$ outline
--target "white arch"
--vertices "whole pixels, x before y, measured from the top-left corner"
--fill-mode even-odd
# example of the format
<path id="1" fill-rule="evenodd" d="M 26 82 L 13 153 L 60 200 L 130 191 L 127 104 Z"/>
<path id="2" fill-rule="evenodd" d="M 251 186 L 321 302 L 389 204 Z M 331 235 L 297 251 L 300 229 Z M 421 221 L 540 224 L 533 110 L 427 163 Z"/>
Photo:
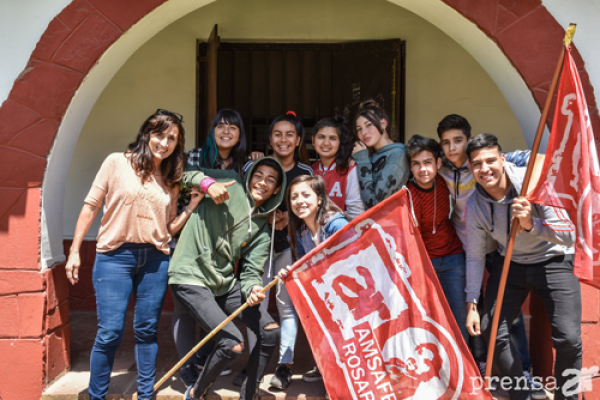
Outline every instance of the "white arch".
<path id="1" fill-rule="evenodd" d="M 73 154 L 79 135 L 90 112 L 101 93 L 119 69 L 138 48 L 168 25 L 189 13 L 216 0 L 170 0 L 147 15 L 131 28 L 108 49 L 96 65 L 91 69 L 73 98 L 63 119 L 48 159 L 48 166 L 44 177 L 42 195 L 41 238 L 41 255 L 42 267 L 46 268 L 65 260 L 63 252 L 63 219 L 62 215 L 67 175 Z M 531 145 L 540 114 L 532 95 L 522 78 L 496 44 L 485 35 L 479 28 L 456 11 L 439 0 L 387 0 L 392 3 L 404 8 L 423 18 L 439 28 L 452 38 L 475 58 L 494 81 L 507 100 L 517 119 L 525 135 L 527 143 Z"/>

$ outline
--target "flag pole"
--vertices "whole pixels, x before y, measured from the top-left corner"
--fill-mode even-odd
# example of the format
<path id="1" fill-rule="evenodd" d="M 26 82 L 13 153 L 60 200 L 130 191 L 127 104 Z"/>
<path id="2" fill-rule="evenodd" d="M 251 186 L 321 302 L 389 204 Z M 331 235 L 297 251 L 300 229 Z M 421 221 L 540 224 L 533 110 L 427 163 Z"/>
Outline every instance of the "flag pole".
<path id="1" fill-rule="evenodd" d="M 530 156 L 520 195 L 521 199 L 525 198 L 533 172 L 536 157 L 538 153 L 544 129 L 563 64 L 565 52 L 565 47 L 571 44 L 576 28 L 576 24 L 572 24 L 566 29 L 560 54 L 551 83 L 532 147 Z M 498 292 L 488 346 L 488 350 L 486 363 L 485 380 L 487 386 L 489 387 L 489 380 L 491 373 L 499 322 L 507 279 L 516 236 L 520 226 L 518 218 L 512 218 L 509 241 L 507 245 L 501 277 Z"/>
<path id="2" fill-rule="evenodd" d="M 234 319 L 244 310 L 248 307 L 248 303 L 244 303 L 225 320 L 215 328 L 196 345 L 173 367 L 154 385 L 153 391 L 156 392 L 173 374 L 207 342 L 211 339 L 226 325 Z M 279 278 L 275 278 L 266 286 L 259 293 L 265 293 L 273 287 L 279 280 Z M 137 400 L 137 393 L 134 393 L 133 400 Z"/>

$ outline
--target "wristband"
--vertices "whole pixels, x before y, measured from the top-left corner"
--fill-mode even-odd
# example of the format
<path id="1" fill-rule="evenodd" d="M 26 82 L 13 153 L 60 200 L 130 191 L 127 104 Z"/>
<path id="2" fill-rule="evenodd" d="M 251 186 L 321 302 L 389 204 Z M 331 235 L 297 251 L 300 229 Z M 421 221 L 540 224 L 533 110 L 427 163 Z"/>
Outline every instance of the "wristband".
<path id="1" fill-rule="evenodd" d="M 210 177 L 205 177 L 201 182 L 200 186 L 200 190 L 206 194 L 208 189 L 212 184 L 216 182 L 216 180 Z"/>

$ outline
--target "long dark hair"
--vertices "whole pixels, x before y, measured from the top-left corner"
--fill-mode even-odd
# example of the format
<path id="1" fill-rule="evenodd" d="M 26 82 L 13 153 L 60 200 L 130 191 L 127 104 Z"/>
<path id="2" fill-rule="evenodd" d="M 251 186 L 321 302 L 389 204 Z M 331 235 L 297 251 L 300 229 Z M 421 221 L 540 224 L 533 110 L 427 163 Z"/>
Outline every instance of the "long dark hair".
<path id="1" fill-rule="evenodd" d="M 334 117 L 327 117 L 319 120 L 313 129 L 313 139 L 321 129 L 328 127 L 334 128 L 336 131 L 340 141 L 340 146 L 335 156 L 336 168 L 338 174 L 343 175 L 347 173 L 350 165 L 350 159 L 353 148 L 353 143 L 347 127 L 347 120 L 342 116 L 338 115 Z"/>
<path id="2" fill-rule="evenodd" d="M 317 211 L 316 220 L 320 226 L 326 225 L 325 214 L 331 212 L 337 212 L 341 213 L 348 218 L 343 212 L 328 196 L 323 178 L 320 176 L 300 175 L 294 179 L 288 184 L 285 198 L 288 211 L 288 234 L 292 256 L 294 261 L 298 261 L 297 246 L 297 233 L 305 224 L 304 220 L 296 216 L 293 211 L 291 205 L 291 190 L 296 185 L 304 182 L 308 183 L 319 199 L 320 203 Z"/>
<path id="3" fill-rule="evenodd" d="M 389 138 L 391 139 L 391 135 L 389 131 L 390 127 L 389 118 L 386 112 L 381 108 L 377 102 L 371 99 L 369 99 L 360 103 L 358 107 L 358 111 L 355 115 L 354 120 L 354 127 L 353 127 L 356 138 L 358 141 L 358 137 L 356 133 L 356 122 L 359 117 L 364 117 L 369 121 L 377 128 L 381 135 L 383 135 L 387 132 Z M 384 130 L 381 123 L 382 119 L 387 121 L 387 130 Z"/>
<path id="4" fill-rule="evenodd" d="M 244 126 L 242 118 L 237 111 L 230 109 L 224 109 L 219 111 L 213 119 L 205 144 L 202 149 L 200 155 L 200 167 L 215 169 L 218 158 L 218 150 L 214 136 L 215 127 L 222 122 L 226 124 L 238 126 L 239 130 L 239 141 L 231 150 L 230 154 L 233 164 L 233 168 L 241 177 L 243 173 L 243 169 L 246 159 L 246 138 Z"/>
<path id="5" fill-rule="evenodd" d="M 304 141 L 304 137 L 305 131 L 302 122 L 301 118 L 297 116 L 295 112 L 289 110 L 285 115 L 277 116 L 272 122 L 270 126 L 269 133 L 269 137 L 271 137 L 276 124 L 280 122 L 288 122 L 292 124 L 296 130 L 296 134 L 300 137 L 300 141 L 299 145 L 295 147 L 294 154 L 294 161 L 301 161 L 307 164 L 311 163 L 310 162 Z"/>
<path id="6" fill-rule="evenodd" d="M 128 145 L 126 152 L 130 154 L 131 164 L 134 170 L 140 177 L 143 183 L 155 172 L 156 168 L 149 145 L 149 141 L 151 133 L 162 133 L 169 129 L 173 126 L 177 127 L 179 131 L 177 144 L 172 154 L 160 164 L 160 171 L 164 183 L 167 187 L 171 187 L 183 177 L 184 170 L 185 150 L 185 130 L 182 124 L 183 120 L 181 115 L 165 110 L 159 109 L 143 123 L 137 135 L 136 140 Z"/>

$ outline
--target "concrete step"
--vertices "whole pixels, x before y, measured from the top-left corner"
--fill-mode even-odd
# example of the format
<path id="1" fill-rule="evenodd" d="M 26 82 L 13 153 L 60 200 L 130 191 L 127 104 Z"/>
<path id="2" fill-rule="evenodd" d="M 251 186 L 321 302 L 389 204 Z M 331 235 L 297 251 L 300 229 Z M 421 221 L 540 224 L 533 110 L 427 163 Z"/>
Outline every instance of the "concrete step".
<path id="1" fill-rule="evenodd" d="M 83 313 L 71 312 L 71 370 L 54 381 L 42 394 L 41 400 L 89 400 L 87 389 L 90 375 L 89 366 L 89 357 L 96 333 L 96 313 Z M 301 329 L 297 341 L 295 355 L 294 373 L 292 382 L 285 392 L 269 388 L 268 384 L 276 368 L 277 356 L 272 360 L 260 390 L 260 399 L 311 400 L 323 400 L 327 398 L 323 382 L 307 383 L 302 381 L 302 374 L 313 367 L 314 361 L 305 336 Z M 116 356 L 107 400 L 130 400 L 136 390 L 136 373 L 134 355 L 134 341 L 132 323 L 132 315 L 128 315 L 125 336 Z M 166 374 L 179 360 L 172 338 L 171 327 L 171 314 L 164 313 L 159 324 L 159 351 L 157 365 L 157 380 Z M 231 400 L 239 398 L 239 388 L 233 385 L 233 377 L 246 366 L 248 354 L 246 350 L 243 355 L 232 364 L 233 375 L 221 377 L 216 381 L 208 396 L 209 400 Z M 158 391 L 155 398 L 159 400 L 183 400 L 185 389 L 176 372 Z M 499 391 L 494 393 L 494 397 L 499 400 L 508 400 L 508 394 Z"/>

